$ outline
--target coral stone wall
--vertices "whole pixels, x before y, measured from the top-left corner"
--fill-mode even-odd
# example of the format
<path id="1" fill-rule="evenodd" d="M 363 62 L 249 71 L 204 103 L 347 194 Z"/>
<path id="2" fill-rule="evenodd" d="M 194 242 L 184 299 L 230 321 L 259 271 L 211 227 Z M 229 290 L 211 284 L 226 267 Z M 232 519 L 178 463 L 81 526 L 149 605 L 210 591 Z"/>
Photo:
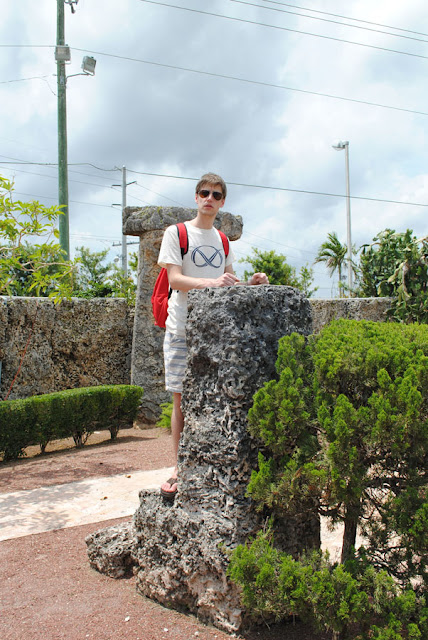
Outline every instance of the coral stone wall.
<path id="1" fill-rule="evenodd" d="M 152 325 L 150 298 L 152 289 L 147 283 L 155 278 L 158 270 L 156 263 L 162 232 L 152 231 L 149 240 L 140 249 L 141 274 L 139 286 L 139 316 L 133 331 L 134 311 L 123 299 L 97 299 L 89 300 L 75 299 L 56 305 L 47 298 L 16 298 L 0 297 L 0 357 L 1 367 L 0 400 L 4 398 L 19 367 L 20 359 L 29 337 L 28 347 L 20 372 L 9 399 L 21 398 L 68 388 L 105 384 L 128 384 L 131 380 L 131 355 L 134 341 L 133 382 L 144 387 L 145 406 L 140 417 L 149 422 L 157 419 L 159 403 L 169 399 L 164 389 L 162 343 L 164 331 Z M 360 299 L 309 299 L 312 310 L 313 329 L 315 333 L 334 318 L 348 318 L 384 321 L 391 301 L 383 298 Z M 146 278 L 146 269 L 152 270 Z"/>
<path id="2" fill-rule="evenodd" d="M 1 374 L 0 399 L 4 399 L 20 365 L 21 358 L 28 341 L 28 345 L 22 365 L 9 399 L 23 398 L 65 389 L 106 384 L 129 384 L 130 377 L 133 313 L 124 299 L 96 299 L 92 300 L 74 299 L 55 305 L 52 300 L 45 298 L 17 298 L 0 297 L 0 348 Z"/>

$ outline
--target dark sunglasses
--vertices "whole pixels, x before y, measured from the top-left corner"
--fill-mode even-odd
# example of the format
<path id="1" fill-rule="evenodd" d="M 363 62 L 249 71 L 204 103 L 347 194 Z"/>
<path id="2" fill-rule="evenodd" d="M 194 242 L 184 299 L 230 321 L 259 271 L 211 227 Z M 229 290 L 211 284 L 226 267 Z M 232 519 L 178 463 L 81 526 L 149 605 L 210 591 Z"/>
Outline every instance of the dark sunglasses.
<path id="1" fill-rule="evenodd" d="M 205 189 L 201 189 L 198 193 L 199 196 L 204 199 L 208 197 L 212 193 L 213 196 L 216 201 L 221 201 L 219 200 L 223 199 L 223 194 L 220 192 L 216 191 L 212 191 Z"/>

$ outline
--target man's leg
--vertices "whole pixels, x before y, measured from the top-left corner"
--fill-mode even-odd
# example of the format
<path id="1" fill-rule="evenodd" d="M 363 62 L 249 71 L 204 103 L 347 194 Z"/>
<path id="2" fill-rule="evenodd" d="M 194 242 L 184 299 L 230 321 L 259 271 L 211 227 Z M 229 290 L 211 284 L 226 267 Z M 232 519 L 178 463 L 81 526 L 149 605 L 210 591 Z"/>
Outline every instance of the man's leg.
<path id="1" fill-rule="evenodd" d="M 184 427 L 184 419 L 181 407 L 181 393 L 173 393 L 173 409 L 171 419 L 171 425 L 172 439 L 175 463 L 175 467 L 174 476 L 176 476 L 177 470 L 177 464 L 178 450 L 180 438 L 182 432 Z"/>
<path id="2" fill-rule="evenodd" d="M 177 460 L 180 437 L 184 426 L 184 420 L 181 408 L 181 393 L 173 393 L 173 409 L 171 419 L 171 428 L 173 449 L 174 453 L 175 467 L 171 478 L 177 478 Z M 173 494 L 177 489 L 177 483 L 172 483 L 166 482 L 161 487 L 162 491 Z"/>
<path id="3" fill-rule="evenodd" d="M 177 490 L 177 483 L 173 481 L 177 476 L 177 458 L 179 442 L 184 425 L 184 421 L 181 406 L 181 398 L 182 384 L 185 372 L 187 350 L 185 337 L 176 336 L 166 331 L 164 343 L 165 385 L 167 390 L 173 393 L 173 409 L 171 419 L 171 424 L 172 440 L 175 464 L 174 472 L 170 479 L 172 482 L 168 481 L 161 486 L 161 493 L 166 497 L 170 494 L 172 499 Z"/>

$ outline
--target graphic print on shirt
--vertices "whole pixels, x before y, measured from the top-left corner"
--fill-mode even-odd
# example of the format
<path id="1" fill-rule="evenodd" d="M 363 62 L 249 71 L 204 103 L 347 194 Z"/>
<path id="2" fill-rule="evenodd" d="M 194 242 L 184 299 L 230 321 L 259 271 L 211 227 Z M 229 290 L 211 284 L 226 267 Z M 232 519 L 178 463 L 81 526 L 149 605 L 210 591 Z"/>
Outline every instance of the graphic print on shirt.
<path id="1" fill-rule="evenodd" d="M 191 255 L 191 259 L 193 263 L 196 267 L 202 267 L 209 266 L 217 269 L 221 267 L 223 263 L 223 259 L 222 250 L 214 247 L 210 245 L 201 245 L 193 250 Z"/>

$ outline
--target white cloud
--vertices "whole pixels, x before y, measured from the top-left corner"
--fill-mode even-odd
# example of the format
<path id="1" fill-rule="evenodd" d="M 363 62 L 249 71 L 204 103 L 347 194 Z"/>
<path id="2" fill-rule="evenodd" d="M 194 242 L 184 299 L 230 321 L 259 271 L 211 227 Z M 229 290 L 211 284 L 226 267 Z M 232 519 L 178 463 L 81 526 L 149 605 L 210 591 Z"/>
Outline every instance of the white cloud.
<path id="1" fill-rule="evenodd" d="M 284 253 L 296 267 L 312 260 L 328 232 L 335 230 L 343 242 L 346 237 L 345 198 L 309 194 L 303 191 L 345 194 L 344 154 L 334 152 L 330 145 L 338 138 L 350 141 L 351 195 L 384 199 L 428 203 L 426 116 L 215 77 L 212 73 L 428 112 L 426 81 L 427 60 L 151 4 L 134 0 L 80 0 L 74 16 L 66 5 L 66 41 L 72 48 L 72 62 L 67 69 L 68 75 L 79 73 L 82 55 L 93 55 L 97 60 L 95 77 L 69 77 L 67 90 L 70 197 L 70 231 L 73 247 L 83 243 L 96 250 L 121 240 L 120 212 L 110 205 L 121 200 L 120 192 L 111 190 L 111 184 L 120 183 L 123 163 L 131 170 L 196 178 L 208 169 L 221 173 L 227 181 L 294 189 L 303 193 L 230 186 L 226 209 L 244 216 L 244 237 L 236 246 L 239 255 L 248 255 L 252 245 Z M 0 63 L 0 97 L 3 117 L 0 123 L 0 171 L 7 176 L 15 175 L 17 191 L 44 197 L 52 205 L 57 192 L 55 167 L 6 165 L 6 156 L 41 163 L 57 161 L 56 88 L 54 46 L 56 39 L 56 5 L 49 0 L 22 0 L 18 3 L 6 3 L 0 27 L 1 43 L 52 45 L 48 48 L 6 47 Z M 176 0 L 179 5 L 290 28 L 428 56 L 425 43 L 219 0 L 201 4 L 198 0 Z M 357 247 L 387 226 L 401 231 L 410 226 L 418 236 L 427 231 L 428 208 L 351 199 L 352 235 Z M 331 0 L 318 2 L 316 9 L 416 31 L 427 22 L 427 7 L 421 0 L 407 2 L 354 0 L 347 3 Z M 192 207 L 194 182 L 129 173 L 128 179 L 139 183 L 128 188 L 128 204 L 172 204 L 168 199 Z M 314 267 L 322 296 L 330 293 L 331 283 L 322 264 Z M 157 65 L 170 65 L 203 71 L 198 74 Z M 110 55 L 149 61 L 156 65 L 115 58 Z M 35 76 L 48 78 L 11 83 L 6 82 Z M 422 35 L 396 32 L 424 40 Z"/>

